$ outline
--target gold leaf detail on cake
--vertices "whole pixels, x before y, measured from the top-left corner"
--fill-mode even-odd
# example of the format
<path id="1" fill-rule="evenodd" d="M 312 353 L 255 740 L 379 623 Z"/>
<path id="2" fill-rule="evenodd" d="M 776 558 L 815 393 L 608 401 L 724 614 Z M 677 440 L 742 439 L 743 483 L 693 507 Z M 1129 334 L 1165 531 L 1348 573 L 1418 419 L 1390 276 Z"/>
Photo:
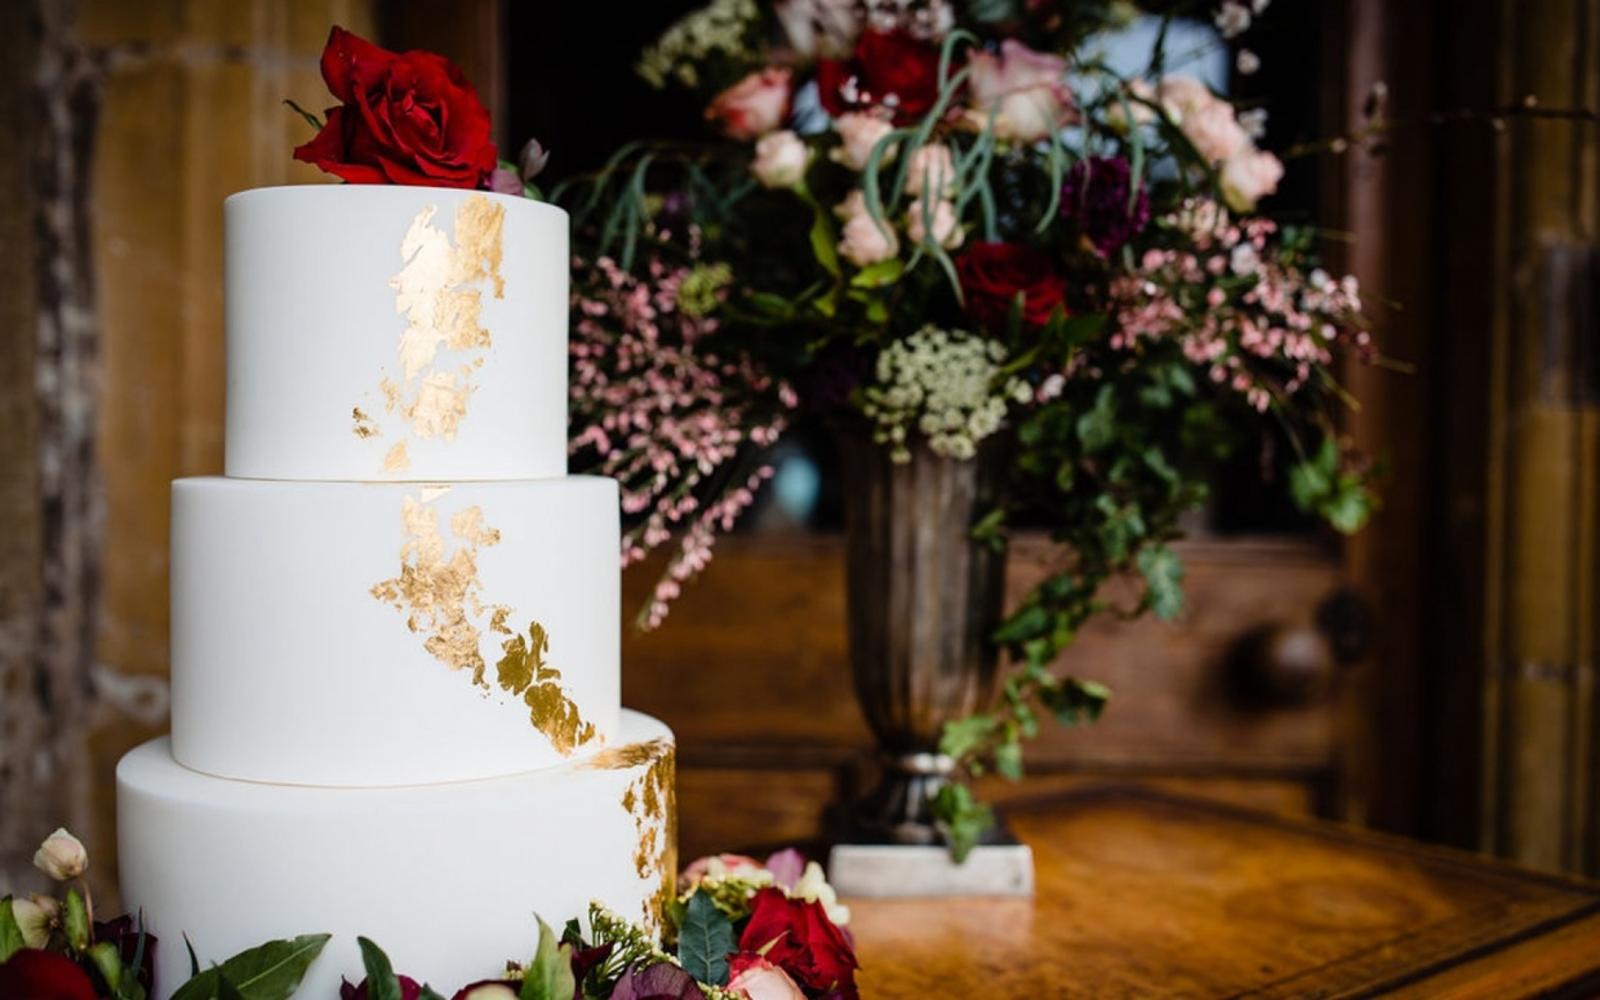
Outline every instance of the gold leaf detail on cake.
<path id="1" fill-rule="evenodd" d="M 583 719 L 578 708 L 562 685 L 560 672 L 545 661 L 550 638 L 541 623 L 532 622 L 527 637 L 516 633 L 502 643 L 502 656 L 496 664 L 497 681 L 501 689 L 521 698 L 529 710 L 531 723 L 549 739 L 553 747 L 563 756 L 569 756 L 577 747 L 594 739 L 597 733 L 593 724 Z M 491 619 L 491 628 L 504 627 L 505 621 L 497 609 Z"/>
<path id="2" fill-rule="evenodd" d="M 424 649 L 453 670 L 471 670 L 475 683 L 483 683 L 485 664 L 479 648 L 481 633 L 473 619 L 483 612 L 477 563 L 478 549 L 498 542 L 498 533 L 483 528 L 481 509 L 468 506 L 452 518 L 452 532 L 458 522 L 471 527 L 471 537 L 460 537 L 460 543 L 449 553 L 439 529 L 439 514 L 424 500 L 407 496 L 403 501 L 402 516 L 405 540 L 400 551 L 401 570 L 399 576 L 379 582 L 369 590 L 373 596 L 407 613 L 407 627 L 413 632 L 425 634 Z"/>
<path id="3" fill-rule="evenodd" d="M 648 928 L 658 931 L 662 926 L 666 908 L 675 897 L 677 822 L 675 795 L 675 747 L 669 739 L 656 739 L 601 751 L 585 766 L 602 769 L 644 769 L 625 789 L 620 803 L 635 821 L 636 843 L 633 858 L 638 878 L 657 881 L 657 890 L 644 904 L 643 917 Z"/>
<path id="4" fill-rule="evenodd" d="M 379 383 L 387 412 L 397 413 L 409 423 L 411 433 L 422 440 L 437 436 L 452 441 L 465 414 L 472 389 L 471 374 L 484 363 L 481 355 L 463 359 L 456 373 L 440 367 L 440 350 L 481 352 L 492 345 L 491 333 L 480 321 L 485 282 L 496 298 L 504 298 L 503 258 L 504 206 L 476 193 L 458 205 L 453 219 L 454 239 L 434 222 L 438 206 L 428 205 L 412 219 L 401 241 L 402 268 L 388 281 L 395 294 L 396 311 L 407 320 L 397 348 L 399 380 L 385 376 Z"/>
<path id="5" fill-rule="evenodd" d="M 407 471 L 410 467 L 410 463 L 406 441 L 398 441 L 387 452 L 384 459 L 384 471 L 391 474 Z"/>
<path id="6" fill-rule="evenodd" d="M 358 438 L 365 439 L 380 435 L 381 431 L 371 418 L 359 407 L 352 408 L 353 432 Z"/>
<path id="7" fill-rule="evenodd" d="M 432 484 L 422 486 L 419 491 L 419 498 L 422 503 L 429 503 L 438 498 L 447 494 L 451 491 L 451 486 L 443 484 Z"/>

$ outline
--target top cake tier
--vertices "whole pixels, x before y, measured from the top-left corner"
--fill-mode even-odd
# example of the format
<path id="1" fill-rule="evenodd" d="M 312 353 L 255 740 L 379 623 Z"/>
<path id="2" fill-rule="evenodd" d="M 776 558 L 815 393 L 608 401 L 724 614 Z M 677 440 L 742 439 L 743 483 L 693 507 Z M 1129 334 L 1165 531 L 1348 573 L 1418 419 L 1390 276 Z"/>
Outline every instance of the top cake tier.
<path id="1" fill-rule="evenodd" d="M 225 472 L 232 477 L 301 480 L 491 480 L 559 477 L 566 473 L 568 263 L 568 218 L 561 209 L 517 197 L 470 190 L 370 185 L 316 185 L 257 189 L 232 195 L 225 203 L 225 298 L 227 367 Z"/>

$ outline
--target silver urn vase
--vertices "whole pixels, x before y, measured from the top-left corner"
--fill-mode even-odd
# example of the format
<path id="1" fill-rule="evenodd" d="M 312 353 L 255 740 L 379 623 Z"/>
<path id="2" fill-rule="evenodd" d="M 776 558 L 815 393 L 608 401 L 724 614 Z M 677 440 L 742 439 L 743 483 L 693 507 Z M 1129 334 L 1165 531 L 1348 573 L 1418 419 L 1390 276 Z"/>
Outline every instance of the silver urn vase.
<path id="1" fill-rule="evenodd" d="M 875 788 L 851 808 L 854 838 L 880 843 L 935 844 L 942 839 L 931 815 L 931 799 L 952 773 L 953 761 L 938 750 L 943 725 L 987 706 L 993 695 L 998 653 L 991 640 L 1003 613 L 1005 557 L 1003 548 L 971 538 L 974 525 L 994 508 L 1008 450 L 1003 434 L 984 439 L 974 459 L 956 460 L 936 454 L 921 439 L 911 445 L 909 462 L 893 462 L 889 448 L 875 442 L 866 421 L 840 423 L 835 427 L 846 499 L 847 602 L 850 657 L 857 700 L 875 738 L 880 774 Z"/>

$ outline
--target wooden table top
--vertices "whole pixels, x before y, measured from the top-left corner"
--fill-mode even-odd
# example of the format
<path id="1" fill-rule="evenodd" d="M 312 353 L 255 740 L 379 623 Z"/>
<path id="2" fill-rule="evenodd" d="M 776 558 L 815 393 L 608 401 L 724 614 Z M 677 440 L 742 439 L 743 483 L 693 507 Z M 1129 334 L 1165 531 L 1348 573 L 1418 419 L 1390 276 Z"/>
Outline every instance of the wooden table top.
<path id="1" fill-rule="evenodd" d="M 1038 894 L 1034 900 L 851 900 L 864 998 L 1199 997 L 1423 997 L 1492 998 L 1600 996 L 1600 884 L 1541 875 L 1494 861 L 1328 823 L 1292 820 L 1121 785 L 1077 792 L 1008 812 L 1011 828 L 1034 849 Z"/>

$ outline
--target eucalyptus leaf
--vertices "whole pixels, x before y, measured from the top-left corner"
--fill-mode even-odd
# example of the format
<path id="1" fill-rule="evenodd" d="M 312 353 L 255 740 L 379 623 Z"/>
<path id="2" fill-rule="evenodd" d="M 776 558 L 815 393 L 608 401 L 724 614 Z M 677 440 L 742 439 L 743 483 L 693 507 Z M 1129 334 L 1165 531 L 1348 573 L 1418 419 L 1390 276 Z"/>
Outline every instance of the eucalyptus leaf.
<path id="1" fill-rule="evenodd" d="M 315 934 L 271 941 L 239 953 L 221 964 L 200 972 L 172 994 L 171 1000 L 222 1000 L 223 979 L 245 1000 L 287 1000 L 299 986 L 307 970 L 331 938 L 330 934 Z"/>
<path id="2" fill-rule="evenodd" d="M 682 927 L 679 934 L 679 957 L 685 970 L 698 981 L 718 986 L 725 984 L 729 977 L 729 955 L 736 947 L 732 923 L 729 918 L 716 907 L 708 893 L 697 892 L 690 898 Z"/>

